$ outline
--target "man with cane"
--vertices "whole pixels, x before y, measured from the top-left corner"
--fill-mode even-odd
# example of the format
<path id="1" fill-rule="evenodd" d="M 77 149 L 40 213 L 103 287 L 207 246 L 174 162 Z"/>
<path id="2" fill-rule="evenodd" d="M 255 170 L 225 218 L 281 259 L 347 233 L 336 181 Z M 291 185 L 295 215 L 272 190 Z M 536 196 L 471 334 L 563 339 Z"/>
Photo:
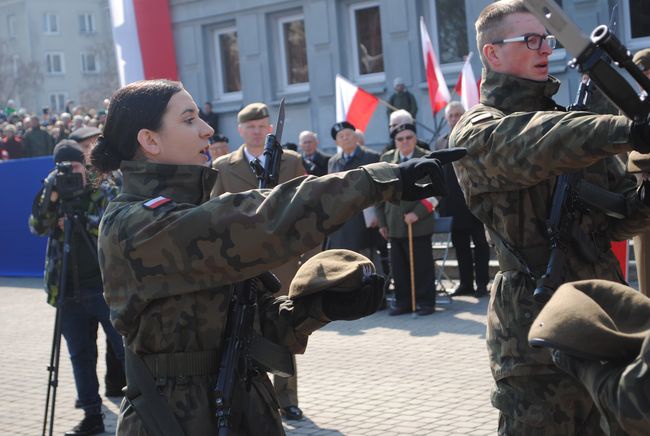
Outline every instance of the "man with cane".
<path id="1" fill-rule="evenodd" d="M 35 197 L 29 223 L 32 233 L 48 237 L 45 270 L 45 282 L 49 303 L 57 308 L 53 342 L 49 368 L 50 373 L 43 429 L 45 435 L 49 415 L 50 423 L 49 434 L 52 434 L 56 395 L 61 333 L 65 339 L 71 359 L 77 392 L 76 407 L 84 410 L 84 419 L 65 435 L 92 435 L 105 432 L 101 410 L 102 402 L 98 392 L 99 386 L 96 371 L 96 360 L 97 352 L 95 331 L 97 323 L 101 324 L 118 359 L 123 363 L 124 355 L 121 337 L 110 323 L 109 310 L 103 296 L 102 280 L 98 263 L 96 241 L 100 219 L 109 200 L 117 194 L 116 186 L 104 181 L 97 188 L 88 183 L 83 151 L 75 141 L 63 140 L 54 148 L 54 158 L 57 167 L 44 181 L 43 186 Z"/>
<path id="2" fill-rule="evenodd" d="M 389 315 L 394 316 L 412 312 L 421 316 L 429 315 L 435 313 L 435 273 L 431 241 L 434 219 L 433 213 L 437 200 L 433 198 L 414 201 L 401 201 L 397 203 L 382 203 L 376 207 L 381 236 L 390 241 L 390 251 L 391 269 L 395 286 L 395 305 L 389 311 Z M 416 146 L 416 127 L 412 124 L 402 124 L 393 129 L 391 135 L 396 145 L 396 150 L 388 151 L 381 156 L 382 162 L 401 163 L 411 158 L 424 156 L 429 152 Z"/>

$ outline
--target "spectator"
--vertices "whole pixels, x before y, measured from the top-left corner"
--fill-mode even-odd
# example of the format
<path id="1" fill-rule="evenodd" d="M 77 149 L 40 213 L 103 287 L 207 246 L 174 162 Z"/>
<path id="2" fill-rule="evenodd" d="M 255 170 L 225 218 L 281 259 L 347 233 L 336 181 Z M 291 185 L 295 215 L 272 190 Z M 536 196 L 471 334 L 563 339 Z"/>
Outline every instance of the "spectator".
<path id="1" fill-rule="evenodd" d="M 30 127 L 23 139 L 23 143 L 26 157 L 34 157 L 51 155 L 54 147 L 54 141 L 51 135 L 45 130 L 41 128 L 40 122 L 38 116 L 35 115 L 26 119 Z"/>
<path id="2" fill-rule="evenodd" d="M 7 159 L 17 159 L 21 158 L 26 157 L 26 155 L 22 141 L 20 137 L 16 135 L 16 128 L 13 124 L 8 124 L 3 128 L 4 137 L 2 140 L 2 148 L 7 151 Z"/>
<path id="3" fill-rule="evenodd" d="M 70 138 L 78 143 L 81 147 L 85 155 L 88 159 L 92 146 L 98 137 L 102 133 L 99 129 L 95 127 L 83 127 L 74 131 L 70 134 Z"/>
<path id="4" fill-rule="evenodd" d="M 390 317 L 408 313 L 412 311 L 408 225 L 412 225 L 413 265 L 415 276 L 415 290 L 418 316 L 434 314 L 436 297 L 435 286 L 435 273 L 433 255 L 431 247 L 431 236 L 433 232 L 434 217 L 433 213 L 437 200 L 433 197 L 429 199 L 414 201 L 401 201 L 397 203 L 380 203 L 377 207 L 377 215 L 379 223 L 379 232 L 385 239 L 390 241 L 390 250 L 391 270 L 395 286 L 395 305 L 389 311 Z M 396 144 L 396 149 L 382 154 L 380 161 L 399 164 L 412 158 L 425 156 L 428 151 L 417 146 L 416 127 L 412 124 L 403 124 L 393 129 L 392 136 Z"/>
<path id="5" fill-rule="evenodd" d="M 487 287 L 489 280 L 489 265 L 490 249 L 486 239 L 484 226 L 470 211 L 466 203 L 455 172 L 452 165 L 445 165 L 443 169 L 448 190 L 448 195 L 442 198 L 439 210 L 442 216 L 453 216 L 451 238 L 456 254 L 460 279 L 460 283 L 453 292 L 452 296 L 467 295 L 473 295 L 478 298 L 486 296 L 488 292 Z M 445 111 L 445 117 L 451 131 L 465 111 L 460 102 L 454 101 L 448 104 Z M 447 148 L 449 133 L 436 142 L 436 149 Z M 471 247 L 472 241 L 474 245 L 473 253 Z M 476 288 L 474 288 L 474 279 L 476 279 Z"/>
<path id="6" fill-rule="evenodd" d="M 80 128 L 84 127 L 84 118 L 83 116 L 79 114 L 75 114 L 73 117 L 72 122 L 72 126 L 71 130 L 73 131 Z"/>
<path id="7" fill-rule="evenodd" d="M 328 170 L 327 168 L 331 155 L 325 154 L 318 150 L 319 141 L 316 133 L 308 130 L 305 130 L 299 134 L 299 144 L 302 154 L 303 162 L 308 174 L 318 176 L 326 175 Z"/>
<path id="8" fill-rule="evenodd" d="M 215 132 L 218 132 L 218 114 L 214 113 L 213 110 L 212 103 L 208 101 L 204 103 L 203 110 L 200 111 L 199 116 L 202 120 L 206 121 L 206 123 L 212 127 Z"/>
<path id="9" fill-rule="evenodd" d="M 418 109 L 417 103 L 415 97 L 405 88 L 404 80 L 400 77 L 396 77 L 393 82 L 394 90 L 395 91 L 390 97 L 388 101 L 389 104 L 396 108 L 405 110 L 414 118 L 416 118 Z M 386 113 L 390 116 L 396 109 L 388 108 Z"/>
<path id="10" fill-rule="evenodd" d="M 392 135 L 392 132 L 396 127 L 405 124 L 411 124 L 415 125 L 415 121 L 413 117 L 408 111 L 401 109 L 391 113 L 389 117 L 389 136 Z M 390 142 L 383 149 L 382 153 L 395 149 L 395 145 L 394 141 L 391 136 Z M 417 139 L 417 146 L 424 149 L 428 150 L 430 149 L 429 144 L 424 141 Z"/>
<path id="11" fill-rule="evenodd" d="M 213 161 L 220 157 L 225 155 L 230 152 L 229 147 L 229 138 L 223 135 L 219 134 L 214 134 L 210 140 L 209 151 L 211 158 Z"/>

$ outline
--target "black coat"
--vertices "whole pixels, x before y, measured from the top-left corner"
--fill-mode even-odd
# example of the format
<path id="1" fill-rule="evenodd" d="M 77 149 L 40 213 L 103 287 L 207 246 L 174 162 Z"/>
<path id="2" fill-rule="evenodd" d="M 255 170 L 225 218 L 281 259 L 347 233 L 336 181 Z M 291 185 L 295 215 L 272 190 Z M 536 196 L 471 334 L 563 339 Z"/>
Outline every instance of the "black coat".
<path id="1" fill-rule="evenodd" d="M 324 175 L 328 173 L 328 163 L 332 156 L 321 152 L 317 150 L 310 158 L 303 157 L 303 163 L 308 174 L 316 176 L 320 176 Z"/>
<path id="2" fill-rule="evenodd" d="M 448 194 L 442 198 L 438 207 L 441 216 L 453 216 L 453 230 L 471 229 L 475 226 L 482 226 L 482 224 L 470 211 L 467 205 L 452 164 L 443 165 L 443 172 Z"/>

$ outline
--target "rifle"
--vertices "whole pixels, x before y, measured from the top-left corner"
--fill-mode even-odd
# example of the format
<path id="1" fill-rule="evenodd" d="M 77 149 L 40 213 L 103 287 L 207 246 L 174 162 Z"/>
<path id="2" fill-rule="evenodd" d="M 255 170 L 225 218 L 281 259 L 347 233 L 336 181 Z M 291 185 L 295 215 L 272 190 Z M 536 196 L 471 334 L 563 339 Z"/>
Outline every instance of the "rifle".
<path id="1" fill-rule="evenodd" d="M 227 436 L 232 434 L 231 421 L 232 394 L 236 381 L 250 383 L 250 374 L 269 372 L 286 377 L 293 375 L 295 371 L 291 355 L 287 349 L 268 340 L 256 332 L 253 327 L 257 306 L 258 285 L 262 285 L 271 293 L 278 292 L 281 286 L 279 280 L 271 272 L 265 272 L 256 277 L 236 284 L 230 306 L 226 329 L 226 345 L 222 354 L 217 381 L 214 389 L 218 424 L 218 436 Z M 284 122 L 284 99 L 281 100 L 275 134 L 267 134 L 264 149 L 265 163 L 263 167 L 258 160 L 251 161 L 251 166 L 259 181 L 259 189 L 274 187 L 278 183 L 282 148 L 280 144 Z"/>
<path id="2" fill-rule="evenodd" d="M 650 81 L 633 62 L 631 54 L 605 24 L 595 28 L 590 38 L 586 37 L 553 0 L 524 0 L 529 11 L 562 42 L 568 52 L 575 56 L 569 63 L 570 68 L 578 68 L 580 72 L 589 74 L 590 80 L 581 83 L 575 103 L 568 109 L 573 110 L 584 110 L 589 96 L 589 87 L 592 80 L 611 102 L 617 106 L 625 115 L 634 120 L 645 120 L 650 112 L 650 102 L 637 94 L 630 84 L 618 71 L 613 68 L 612 62 L 627 71 L 643 89 L 650 92 Z M 534 292 L 535 301 L 543 304 L 549 299 L 556 288 L 564 282 L 568 242 L 576 242 L 581 256 L 591 262 L 596 254 L 589 249 L 589 237 L 578 227 L 578 219 L 584 213 L 588 213 L 590 207 L 601 209 L 610 216 L 621 219 L 629 214 L 623 196 L 609 192 L 583 180 L 578 172 L 558 176 L 547 230 L 551 243 L 551 253 L 545 274 L 537 280 L 537 287 Z"/>

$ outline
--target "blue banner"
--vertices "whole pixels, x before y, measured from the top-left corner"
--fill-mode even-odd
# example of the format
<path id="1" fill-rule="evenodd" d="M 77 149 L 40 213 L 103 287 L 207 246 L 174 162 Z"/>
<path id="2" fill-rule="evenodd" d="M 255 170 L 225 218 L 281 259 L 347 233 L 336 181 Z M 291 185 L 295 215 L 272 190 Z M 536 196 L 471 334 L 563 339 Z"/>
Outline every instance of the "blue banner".
<path id="1" fill-rule="evenodd" d="M 43 276 L 44 263 L 47 238 L 33 235 L 29 232 L 28 221 L 34 197 L 42 185 L 42 181 L 54 167 L 52 156 L 35 158 L 11 160 L 0 162 L 0 207 L 4 208 L 0 216 L 0 276 Z"/>

